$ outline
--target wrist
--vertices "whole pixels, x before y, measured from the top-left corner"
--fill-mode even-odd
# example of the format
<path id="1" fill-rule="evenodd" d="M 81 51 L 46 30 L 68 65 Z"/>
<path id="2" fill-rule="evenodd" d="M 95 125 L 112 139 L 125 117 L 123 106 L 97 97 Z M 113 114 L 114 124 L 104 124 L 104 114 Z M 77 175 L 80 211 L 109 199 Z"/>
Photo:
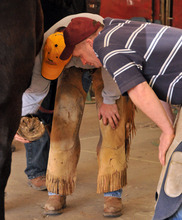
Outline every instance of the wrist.
<path id="1" fill-rule="evenodd" d="M 170 135 L 174 135 L 175 132 L 173 126 L 171 124 L 171 126 L 163 131 L 163 133 Z"/>

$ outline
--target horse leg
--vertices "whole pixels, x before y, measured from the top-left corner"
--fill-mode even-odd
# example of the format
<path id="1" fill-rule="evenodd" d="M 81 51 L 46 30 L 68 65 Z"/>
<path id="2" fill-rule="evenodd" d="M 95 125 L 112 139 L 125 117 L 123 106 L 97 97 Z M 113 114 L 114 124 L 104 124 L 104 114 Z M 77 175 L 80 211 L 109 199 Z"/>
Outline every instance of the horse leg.
<path id="1" fill-rule="evenodd" d="M 11 164 L 11 151 L 10 144 L 8 147 L 6 143 L 4 146 L 1 144 L 0 158 L 0 168 L 1 166 L 0 175 L 0 219 L 4 220 L 4 193 L 7 182 L 10 174 Z M 2 141 L 2 138 L 1 139 Z"/>
<path id="2" fill-rule="evenodd" d="M 21 102 L 18 103 L 17 99 L 22 97 L 14 97 L 14 96 L 6 103 L 8 103 L 7 105 L 3 104 L 1 106 L 0 119 L 0 219 L 4 219 L 4 193 L 7 182 L 10 174 L 11 168 L 11 158 L 12 154 L 11 147 L 11 143 L 16 132 L 18 128 L 21 111 Z M 12 93 L 13 95 L 13 91 L 9 91 L 11 95 Z"/>

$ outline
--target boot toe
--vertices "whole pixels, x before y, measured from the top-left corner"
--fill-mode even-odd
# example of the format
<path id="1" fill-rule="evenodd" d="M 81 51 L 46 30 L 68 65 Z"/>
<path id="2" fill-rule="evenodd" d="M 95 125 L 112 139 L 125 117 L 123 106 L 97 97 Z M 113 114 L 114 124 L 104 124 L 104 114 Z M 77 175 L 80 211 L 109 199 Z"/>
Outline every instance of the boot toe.
<path id="1" fill-rule="evenodd" d="M 104 197 L 104 209 L 103 216 L 106 217 L 118 217 L 122 215 L 122 203 L 121 198 L 111 197 Z"/>
<path id="2" fill-rule="evenodd" d="M 63 210 L 66 206 L 66 196 L 54 195 L 50 196 L 49 197 L 49 198 L 47 202 L 44 207 L 44 214 L 47 215 L 59 215 L 63 213 Z"/>

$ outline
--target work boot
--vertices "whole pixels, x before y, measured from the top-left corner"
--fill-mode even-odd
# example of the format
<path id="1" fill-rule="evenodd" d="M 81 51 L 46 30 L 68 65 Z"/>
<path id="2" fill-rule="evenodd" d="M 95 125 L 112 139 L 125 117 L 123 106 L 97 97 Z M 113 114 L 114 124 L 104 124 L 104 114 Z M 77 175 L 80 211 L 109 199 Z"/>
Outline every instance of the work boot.
<path id="1" fill-rule="evenodd" d="M 28 181 L 28 185 L 32 187 L 33 189 L 41 191 L 48 189 L 46 187 L 46 177 L 44 176 L 40 176 L 38 177 L 37 177 L 33 179 L 29 179 Z"/>
<path id="2" fill-rule="evenodd" d="M 57 215 L 62 214 L 63 210 L 66 206 L 66 196 L 56 195 L 50 195 L 47 202 L 44 207 L 45 211 L 44 212 L 45 215 Z"/>
<path id="3" fill-rule="evenodd" d="M 104 217 L 118 217 L 122 215 L 121 211 L 122 209 L 122 203 L 121 198 L 113 197 L 104 197 L 104 211 L 103 213 Z"/>

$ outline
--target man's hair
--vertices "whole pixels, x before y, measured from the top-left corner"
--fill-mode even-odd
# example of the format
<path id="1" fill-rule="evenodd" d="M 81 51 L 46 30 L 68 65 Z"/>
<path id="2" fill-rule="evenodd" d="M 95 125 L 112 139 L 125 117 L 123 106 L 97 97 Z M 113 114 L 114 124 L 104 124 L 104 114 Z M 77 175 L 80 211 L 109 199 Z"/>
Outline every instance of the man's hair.
<path id="1" fill-rule="evenodd" d="M 64 26 L 60 26 L 62 27 L 58 27 L 55 31 L 55 34 L 57 32 L 61 32 L 67 27 Z"/>
<path id="2" fill-rule="evenodd" d="M 90 38 L 94 38 L 97 34 L 99 28 L 102 27 L 103 29 L 104 25 L 102 24 L 100 24 L 100 26 L 94 33 L 90 35 L 87 39 Z"/>

